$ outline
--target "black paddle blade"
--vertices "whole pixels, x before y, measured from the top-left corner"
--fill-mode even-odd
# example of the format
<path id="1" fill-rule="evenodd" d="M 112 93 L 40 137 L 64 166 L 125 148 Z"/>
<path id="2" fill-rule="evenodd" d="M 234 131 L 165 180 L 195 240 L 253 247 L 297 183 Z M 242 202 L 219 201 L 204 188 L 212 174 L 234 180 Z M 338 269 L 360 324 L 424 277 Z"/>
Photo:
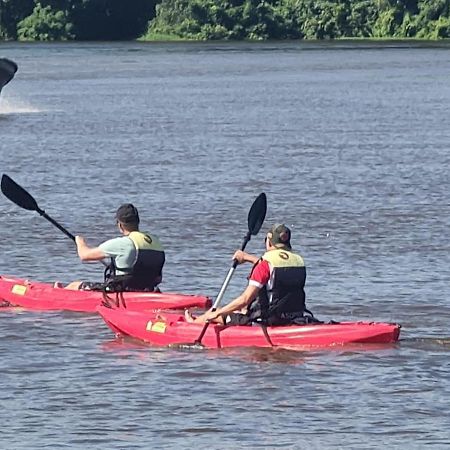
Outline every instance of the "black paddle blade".
<path id="1" fill-rule="evenodd" d="M 259 231 L 265 219 L 267 207 L 267 201 L 265 193 L 261 193 L 255 200 L 252 205 L 248 214 L 248 232 L 241 246 L 243 252 L 252 235 L 256 235 Z M 233 260 L 233 264 L 228 273 L 217 297 L 212 307 L 212 311 L 216 310 L 221 300 L 235 270 L 238 264 L 238 260 Z M 210 322 L 206 322 L 197 340 L 192 344 L 183 344 L 183 348 L 203 348 L 201 342 L 209 326 Z"/>
<path id="2" fill-rule="evenodd" d="M 4 58 L 0 58 L 0 91 L 6 84 L 10 82 L 14 75 L 17 71 L 18 67 L 16 63 L 8 59 Z"/>
<path id="3" fill-rule="evenodd" d="M 4 195 L 10 200 L 17 205 L 27 210 L 34 211 L 38 211 L 39 209 L 36 201 L 30 194 L 7 175 L 3 173 L 1 181 L 1 190 Z"/>
<path id="4" fill-rule="evenodd" d="M 255 200 L 249 212 L 248 217 L 248 230 L 251 235 L 257 235 L 265 219 L 267 208 L 267 199 L 265 193 L 261 193 Z"/>

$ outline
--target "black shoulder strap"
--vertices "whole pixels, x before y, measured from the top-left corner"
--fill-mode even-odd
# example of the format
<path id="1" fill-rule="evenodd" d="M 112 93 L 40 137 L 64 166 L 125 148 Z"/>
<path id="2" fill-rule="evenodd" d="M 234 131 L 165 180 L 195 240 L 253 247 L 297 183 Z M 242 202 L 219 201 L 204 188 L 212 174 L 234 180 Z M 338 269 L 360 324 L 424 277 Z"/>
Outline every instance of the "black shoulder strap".
<path id="1" fill-rule="evenodd" d="M 110 258 L 110 262 L 106 267 L 104 271 L 104 281 L 107 282 L 115 277 L 116 273 L 116 267 L 113 258 Z"/>

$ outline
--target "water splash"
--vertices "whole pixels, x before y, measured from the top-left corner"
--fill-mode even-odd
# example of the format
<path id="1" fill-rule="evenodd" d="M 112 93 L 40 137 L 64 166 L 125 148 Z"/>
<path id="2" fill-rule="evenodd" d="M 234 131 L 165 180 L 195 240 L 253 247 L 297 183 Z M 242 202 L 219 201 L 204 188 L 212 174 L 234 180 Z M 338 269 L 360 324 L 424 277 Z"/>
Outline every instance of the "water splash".
<path id="1" fill-rule="evenodd" d="M 36 113 L 44 112 L 44 110 L 31 105 L 26 102 L 16 99 L 12 99 L 2 98 L 0 101 L 0 116 L 10 114 Z"/>

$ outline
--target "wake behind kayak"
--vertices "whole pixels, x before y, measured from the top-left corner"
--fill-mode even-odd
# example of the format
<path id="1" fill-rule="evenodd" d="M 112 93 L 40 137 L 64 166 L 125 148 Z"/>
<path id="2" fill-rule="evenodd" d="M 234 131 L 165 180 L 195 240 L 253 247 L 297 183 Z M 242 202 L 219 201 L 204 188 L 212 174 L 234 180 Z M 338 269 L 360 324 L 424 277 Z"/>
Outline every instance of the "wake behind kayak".
<path id="1" fill-rule="evenodd" d="M 18 67 L 16 63 L 8 59 L 4 58 L 0 58 L 0 93 L 4 86 L 11 81 L 18 69 Z"/>

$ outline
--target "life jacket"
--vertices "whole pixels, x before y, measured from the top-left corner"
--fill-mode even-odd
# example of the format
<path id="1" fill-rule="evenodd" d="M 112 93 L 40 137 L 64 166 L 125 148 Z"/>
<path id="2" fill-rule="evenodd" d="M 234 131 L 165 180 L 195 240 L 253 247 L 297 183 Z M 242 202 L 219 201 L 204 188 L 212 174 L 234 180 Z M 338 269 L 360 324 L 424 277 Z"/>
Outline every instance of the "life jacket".
<path id="1" fill-rule="evenodd" d="M 284 325 L 292 322 L 296 319 L 302 318 L 305 311 L 305 294 L 304 289 L 306 277 L 306 270 L 303 258 L 299 255 L 289 250 L 283 248 L 271 250 L 265 253 L 261 259 L 267 261 L 271 267 L 271 275 L 269 281 L 260 291 L 257 298 L 251 304 L 247 313 L 252 321 L 256 321 L 271 325 Z"/>
<path id="2" fill-rule="evenodd" d="M 136 249 L 136 260 L 132 268 L 127 268 L 113 267 L 110 273 L 105 275 L 105 282 L 109 284 L 113 290 L 139 291 L 143 290 L 148 291 L 153 291 L 158 284 L 162 281 L 162 269 L 165 262 L 165 254 L 162 246 L 157 237 L 137 231 L 133 231 L 127 237 L 131 239 Z M 116 269 L 124 273 L 123 275 L 115 275 Z"/>

